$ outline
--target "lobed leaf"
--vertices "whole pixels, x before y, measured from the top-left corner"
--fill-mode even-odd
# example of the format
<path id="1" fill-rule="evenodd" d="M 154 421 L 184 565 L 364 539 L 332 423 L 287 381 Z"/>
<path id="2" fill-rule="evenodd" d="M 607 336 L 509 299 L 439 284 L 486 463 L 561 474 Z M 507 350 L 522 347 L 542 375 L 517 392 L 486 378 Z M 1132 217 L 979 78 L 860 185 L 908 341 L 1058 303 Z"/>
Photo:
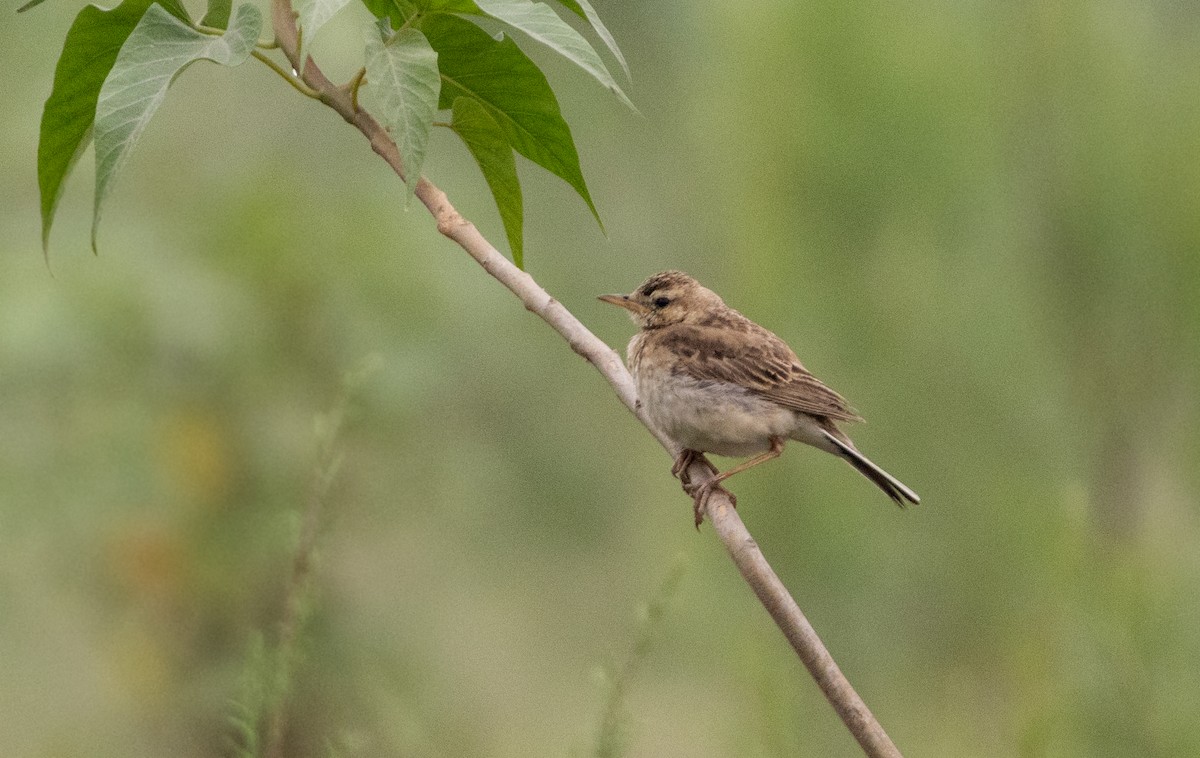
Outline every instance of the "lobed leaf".
<path id="1" fill-rule="evenodd" d="M 433 49 L 437 51 L 442 84 L 439 108 L 451 108 L 458 98 L 465 97 L 478 102 L 497 123 L 509 145 L 519 153 L 563 179 L 581 196 L 599 223 L 599 217 L 581 172 L 578 155 L 568 126 L 562 118 L 556 98 L 541 70 L 507 37 L 497 39 L 470 22 L 451 15 L 436 15 L 423 19 L 421 28 Z"/>
<path id="2" fill-rule="evenodd" d="M 613 93 L 632 110 L 638 110 L 617 84 L 592 46 L 572 27 L 565 22 L 548 5 L 530 0 L 474 0 L 476 4 L 484 14 L 499 20 L 539 41 L 582 68 Z"/>
<path id="3" fill-rule="evenodd" d="M 632 108 L 632 104 L 616 84 L 592 46 L 570 26 L 564 22 L 546 5 L 525 0 L 363 0 L 364 5 L 378 18 L 391 17 L 393 28 L 397 28 L 418 13 L 428 15 L 443 13 L 489 16 L 542 42 L 588 71 Z M 589 23 L 619 63 L 626 77 L 630 75 L 628 65 L 615 40 L 588 0 L 560 0 L 564 6 Z"/>
<path id="4" fill-rule="evenodd" d="M 484 106 L 476 100 L 466 97 L 459 97 L 453 102 L 451 127 L 464 142 L 479 166 L 496 202 L 515 263 L 519 268 L 523 268 L 523 200 L 513 152 L 500 126 Z"/>
<path id="5" fill-rule="evenodd" d="M 255 45 L 262 26 L 262 15 L 255 6 L 240 5 L 227 32 L 219 37 L 203 34 L 183 23 L 157 5 L 152 5 L 145 13 L 123 45 L 99 93 L 95 118 L 96 178 L 92 235 L 92 247 L 96 249 L 96 236 L 104 204 L 116 178 L 150 119 L 161 104 L 172 81 L 186 67 L 199 60 L 208 60 L 228 66 L 238 65 L 249 56 Z"/>
<path id="6" fill-rule="evenodd" d="M 297 15 L 297 24 L 300 31 L 298 56 L 302 67 L 307 63 L 307 56 L 306 49 L 321 27 L 350 2 L 350 0 L 294 0 L 293 8 Z"/>
<path id="7" fill-rule="evenodd" d="M 41 203 L 43 252 L 47 253 L 51 226 L 66 179 L 91 140 L 97 100 L 103 84 L 118 57 L 118 53 L 153 0 L 126 0 L 111 10 L 88 5 L 77 15 L 68 32 L 57 64 L 51 93 L 45 104 L 41 120 L 37 162 Z M 177 0 L 164 0 L 163 5 L 173 16 L 186 20 L 188 15 Z"/>
<path id="8" fill-rule="evenodd" d="M 438 55 L 422 33 L 411 27 L 396 33 L 385 43 L 373 28 L 366 49 L 367 90 L 375 105 L 372 110 L 395 140 L 403 161 L 410 197 L 419 180 L 434 116 L 438 108 L 441 85 L 438 67 Z"/>

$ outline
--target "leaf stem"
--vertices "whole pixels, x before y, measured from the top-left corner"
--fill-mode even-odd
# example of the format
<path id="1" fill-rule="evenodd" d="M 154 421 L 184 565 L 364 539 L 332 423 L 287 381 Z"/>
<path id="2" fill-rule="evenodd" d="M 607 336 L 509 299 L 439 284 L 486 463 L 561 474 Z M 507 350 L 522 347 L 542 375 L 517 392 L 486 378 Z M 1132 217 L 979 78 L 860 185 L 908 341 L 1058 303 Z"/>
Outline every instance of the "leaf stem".
<path id="1" fill-rule="evenodd" d="M 269 67 L 298 91 L 305 96 L 313 99 L 320 100 L 321 96 L 317 91 L 311 88 L 298 78 L 271 59 L 264 53 L 256 49 L 251 52 L 254 57 Z"/>
<path id="2" fill-rule="evenodd" d="M 418 9 L 414 14 L 404 21 L 402 25 L 393 32 L 391 39 L 393 39 L 402 31 L 409 28 L 422 17 L 422 12 Z"/>
<path id="3" fill-rule="evenodd" d="M 361 87 L 365 80 L 366 72 L 366 66 L 359 69 L 351 80 L 345 87 L 350 92 L 352 107 L 356 113 L 359 109 L 358 94 Z"/>
<path id="4" fill-rule="evenodd" d="M 200 33 L 212 36 L 223 36 L 229 30 L 209 26 L 196 22 L 191 24 L 192 28 Z M 256 48 L 267 50 L 280 48 L 277 40 L 258 40 L 255 44 Z"/>

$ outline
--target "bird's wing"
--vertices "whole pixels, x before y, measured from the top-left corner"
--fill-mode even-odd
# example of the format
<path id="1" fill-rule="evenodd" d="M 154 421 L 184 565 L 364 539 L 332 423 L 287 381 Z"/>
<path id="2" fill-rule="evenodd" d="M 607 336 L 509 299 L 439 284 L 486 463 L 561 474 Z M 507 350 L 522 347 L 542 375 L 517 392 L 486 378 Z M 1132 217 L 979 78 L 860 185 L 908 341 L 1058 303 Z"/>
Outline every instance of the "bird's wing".
<path id="1" fill-rule="evenodd" d="M 677 357 L 673 370 L 687 374 L 697 379 L 718 381 L 736 384 L 790 409 L 843 421 L 862 421 L 860 417 L 838 393 L 826 386 L 806 370 L 786 343 L 767 330 L 747 320 L 734 329 L 687 324 L 672 325 L 661 337 L 665 347 L 670 347 Z"/>

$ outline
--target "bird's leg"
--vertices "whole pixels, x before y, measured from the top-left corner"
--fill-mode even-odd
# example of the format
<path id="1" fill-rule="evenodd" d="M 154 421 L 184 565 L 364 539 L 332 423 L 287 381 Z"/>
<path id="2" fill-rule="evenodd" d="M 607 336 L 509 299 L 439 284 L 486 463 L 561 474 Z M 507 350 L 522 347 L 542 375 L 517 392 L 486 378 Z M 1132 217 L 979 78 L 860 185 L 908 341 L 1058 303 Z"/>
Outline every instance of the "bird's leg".
<path id="1" fill-rule="evenodd" d="M 744 462 L 722 473 L 718 473 L 711 479 L 692 489 L 691 494 L 695 502 L 695 512 L 697 528 L 701 522 L 704 506 L 714 490 L 718 488 L 726 492 L 736 509 L 736 500 L 730 492 L 723 487 L 721 483 L 736 474 L 780 456 L 784 448 L 784 439 L 779 437 L 771 437 L 770 442 L 770 447 L 767 451 Z"/>
<path id="2" fill-rule="evenodd" d="M 724 472 L 718 474 L 702 486 L 710 488 L 726 480 L 734 475 L 742 472 L 760 464 L 779 457 L 782 453 L 784 448 L 784 439 L 780 437 L 771 437 L 770 442 L 770 447 L 767 451 L 744 462 Z"/>

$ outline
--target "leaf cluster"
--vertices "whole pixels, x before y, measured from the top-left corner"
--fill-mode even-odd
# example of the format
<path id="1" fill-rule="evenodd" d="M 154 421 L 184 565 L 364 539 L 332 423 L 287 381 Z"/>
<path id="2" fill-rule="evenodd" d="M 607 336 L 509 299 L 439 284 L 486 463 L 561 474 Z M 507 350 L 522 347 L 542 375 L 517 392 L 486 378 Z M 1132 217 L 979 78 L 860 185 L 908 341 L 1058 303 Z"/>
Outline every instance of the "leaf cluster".
<path id="1" fill-rule="evenodd" d="M 584 70 L 627 105 L 633 107 L 593 46 L 547 4 L 531 0 L 361 0 L 378 20 L 367 28 L 361 72 L 347 86 L 359 103 L 359 90 L 365 86 L 364 107 L 389 131 L 399 148 L 410 196 L 420 179 L 433 126 L 447 126 L 459 136 L 479 166 L 497 204 L 516 264 L 523 264 L 523 204 L 515 157 L 518 153 L 564 180 L 581 196 L 599 223 L 599 216 L 584 179 L 572 135 L 544 73 L 506 33 L 513 30 L 544 45 Z M 44 251 L 66 179 L 89 144 L 94 142 L 96 162 L 92 246 L 95 251 L 100 219 L 116 179 L 174 80 L 197 60 L 235 67 L 254 56 L 303 93 L 316 97 L 303 81 L 303 72 L 290 71 L 266 55 L 276 43 L 260 41 L 264 18 L 254 5 L 210 0 L 204 17 L 195 22 L 178 0 L 126 0 L 113 9 L 85 6 L 68 31 L 41 122 L 38 165 Z M 352 0 L 295 0 L 300 60 L 309 65 L 306 42 Z M 628 77 L 628 64 L 588 0 L 563 0 L 561 4 L 589 26 Z M 474 21 L 504 29 L 491 34 Z M 449 112 L 449 121 L 439 121 L 439 111 Z"/>

